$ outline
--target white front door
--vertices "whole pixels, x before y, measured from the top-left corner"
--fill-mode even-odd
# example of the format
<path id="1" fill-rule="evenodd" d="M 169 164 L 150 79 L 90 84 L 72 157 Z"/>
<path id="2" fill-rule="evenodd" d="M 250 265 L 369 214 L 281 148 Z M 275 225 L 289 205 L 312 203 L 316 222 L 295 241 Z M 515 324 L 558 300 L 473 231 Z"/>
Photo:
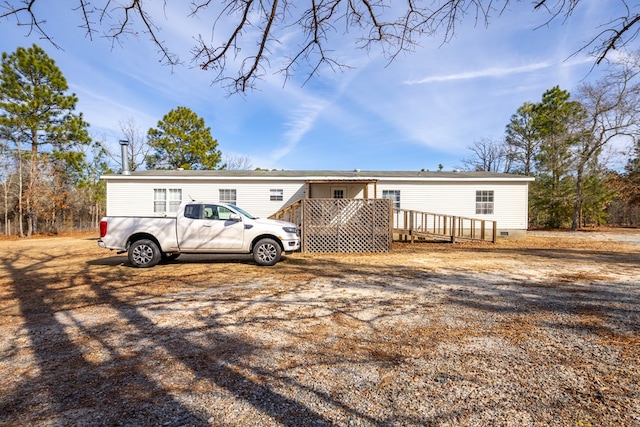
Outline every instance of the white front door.
<path id="1" fill-rule="evenodd" d="M 342 199 L 347 198 L 347 188 L 342 186 L 338 187 L 336 186 L 332 186 L 331 189 L 331 198 L 338 199 Z"/>

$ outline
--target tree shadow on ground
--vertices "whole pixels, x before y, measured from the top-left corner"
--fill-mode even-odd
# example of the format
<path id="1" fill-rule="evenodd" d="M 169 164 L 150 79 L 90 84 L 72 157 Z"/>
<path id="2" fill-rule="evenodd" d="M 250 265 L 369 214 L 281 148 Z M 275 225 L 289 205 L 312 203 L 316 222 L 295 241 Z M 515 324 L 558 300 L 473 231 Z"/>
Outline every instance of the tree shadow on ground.
<path id="1" fill-rule="evenodd" d="M 371 328 L 371 334 L 360 342 L 348 342 L 352 335 L 337 337 L 328 332 L 326 338 L 338 340 L 336 347 L 309 360 L 296 360 L 287 366 L 313 373 L 317 363 L 339 366 L 349 363 L 370 368 L 401 367 L 407 356 L 386 346 L 399 338 L 395 335 L 380 343 L 375 321 L 428 314 L 428 305 L 405 307 L 400 302 L 385 305 L 388 294 L 411 297 L 421 292 L 434 297 L 432 301 L 472 309 L 480 313 L 516 316 L 542 312 L 561 315 L 557 319 L 589 310 L 608 314 L 623 331 L 637 335 L 637 297 L 620 282 L 585 286 L 570 283 L 522 282 L 497 278 L 488 283 L 479 281 L 473 271 L 434 272 L 429 266 L 378 265 L 365 261 L 355 264 L 332 259 L 292 257 L 274 268 L 250 270 L 243 262 L 189 258 L 145 272 L 140 269 L 97 268 L 123 265 L 124 257 L 91 260 L 73 274 L 56 276 L 44 272 L 53 258 L 27 261 L 17 254 L 2 260 L 11 280 L 11 299 L 18 302 L 19 315 L 37 369 L 22 378 L 19 384 L 0 394 L 0 422 L 9 424 L 140 425 L 158 424 L 187 425 L 225 424 L 224 409 L 186 404 L 170 385 L 165 384 L 159 375 L 180 364 L 191 378 L 180 379 L 184 393 L 196 393 L 200 379 L 216 387 L 201 394 L 214 394 L 220 402 L 223 395 L 275 425 L 332 425 L 324 409 L 337 409 L 362 424 L 378 426 L 394 424 L 427 425 L 462 418 L 474 410 L 473 405 L 440 411 L 437 416 L 411 416 L 390 407 L 388 417 L 373 416 L 346 399 L 358 395 L 355 388 L 350 396 L 335 396 L 325 389 L 317 389 L 290 376 L 249 362 L 263 350 L 258 342 L 232 330 L 248 324 L 256 328 L 274 321 L 289 324 L 286 332 L 300 340 L 307 338 L 298 326 L 305 320 L 332 319 L 331 325 L 344 325 L 345 330 Z M 179 304 L 205 304 L 195 325 L 163 326 L 162 313 L 180 319 Z M 216 273 L 227 277 L 225 289 L 214 288 L 212 264 L 246 274 L 249 278 L 240 279 L 224 271 Z M 299 392 L 314 395 L 323 409 L 273 386 L 276 380 Z M 105 355 L 97 360 L 73 334 L 73 330 L 87 341 L 98 343 Z M 154 290 L 156 277 L 166 275 L 164 280 L 173 282 L 172 292 L 165 296 Z M 543 251 L 535 256 L 553 260 L 572 257 L 585 261 L 585 257 L 568 251 L 561 255 Z M 193 285 L 187 274 L 202 264 L 199 273 L 208 279 L 203 285 Z M 65 299 L 64 289 L 86 285 L 86 292 L 70 300 Z M 312 287 L 318 284 L 326 285 L 312 296 L 300 297 L 303 286 Z M 560 329 L 574 329 L 578 323 L 555 321 L 551 326 Z M 229 325 L 214 308 L 235 315 L 236 323 Z M 345 297 L 335 292 L 346 289 L 372 291 Z M 586 258 L 590 263 L 607 255 L 597 251 L 588 251 Z M 273 289 L 259 285 L 270 280 L 285 284 Z M 427 345 L 408 335 L 402 338 L 409 344 Z M 374 317 L 364 317 L 379 307 L 390 308 Z M 609 333 L 616 333 L 614 326 L 602 325 Z M 103 320 L 97 320 L 101 312 L 112 313 Z M 16 357 L 22 349 L 15 349 L 9 357 Z M 260 270 L 260 280 L 251 277 Z M 612 303 L 623 305 L 612 311 Z M 265 329 L 265 334 L 281 332 Z M 130 287 L 131 293 L 118 292 Z"/>
<path id="2" fill-rule="evenodd" d="M 239 360 L 249 357 L 255 349 L 253 343 L 243 338 L 221 332 L 214 316 L 207 318 L 207 325 L 195 330 L 161 326 L 144 314 L 154 307 L 143 289 L 153 282 L 135 284 L 141 291 L 132 301 L 117 296 L 112 285 L 122 279 L 117 272 L 96 278 L 90 271 L 92 265 L 112 265 L 102 261 L 89 263 L 67 283 L 53 283 L 52 278 L 39 272 L 39 267 L 54 260 L 48 256 L 23 268 L 16 267 L 18 255 L 13 259 L 5 258 L 2 266 L 13 282 L 10 298 L 18 302 L 21 320 L 36 369 L 0 395 L 0 423 L 7 424 L 123 425 L 207 425 L 221 423 L 210 415 L 211 408 L 197 409 L 180 401 L 170 389 L 154 378 L 153 361 L 164 370 L 172 363 L 178 363 L 186 367 L 193 377 L 211 382 L 224 393 L 284 426 L 314 425 L 319 426 L 332 424 L 325 416 L 295 399 L 277 392 L 267 383 L 261 382 L 241 372 Z M 300 384 L 291 385 L 315 394 L 329 406 L 339 407 L 372 425 L 379 425 L 377 421 L 346 406 L 326 393 L 310 390 Z M 79 320 L 71 312 L 75 310 L 115 311 L 116 318 L 108 318 L 106 322 Z M 103 354 L 100 360 L 94 360 L 70 333 L 72 329 L 77 330 L 83 341 L 98 342 Z M 60 289 L 67 289 L 84 282 L 88 287 L 86 295 L 71 301 L 61 301 Z M 203 333 L 209 338 L 204 343 L 189 339 L 188 334 Z M 215 408 L 212 412 L 223 414 L 226 408 Z M 116 332 L 119 342 L 115 342 L 110 338 Z"/>

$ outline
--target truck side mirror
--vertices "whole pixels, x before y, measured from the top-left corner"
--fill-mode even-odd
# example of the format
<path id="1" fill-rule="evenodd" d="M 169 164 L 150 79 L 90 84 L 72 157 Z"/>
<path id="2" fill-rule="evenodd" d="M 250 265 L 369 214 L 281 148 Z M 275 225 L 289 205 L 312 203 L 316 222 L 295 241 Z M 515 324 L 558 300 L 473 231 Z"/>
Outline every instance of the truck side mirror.
<path id="1" fill-rule="evenodd" d="M 234 221 L 239 222 L 241 221 L 241 216 L 235 213 L 231 213 L 233 214 L 230 214 L 229 219 L 230 221 Z"/>

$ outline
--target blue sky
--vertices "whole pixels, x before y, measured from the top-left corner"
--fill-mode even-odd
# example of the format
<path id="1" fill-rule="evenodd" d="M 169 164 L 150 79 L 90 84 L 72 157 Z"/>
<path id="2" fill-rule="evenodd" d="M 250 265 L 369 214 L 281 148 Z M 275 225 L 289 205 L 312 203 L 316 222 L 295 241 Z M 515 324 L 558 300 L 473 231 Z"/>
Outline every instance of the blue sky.
<path id="1" fill-rule="evenodd" d="M 36 43 L 45 49 L 65 75 L 71 90 L 80 98 L 77 109 L 91 125 L 91 136 L 104 141 L 117 153 L 117 141 L 122 138 L 121 123 L 133 120 L 143 134 L 176 106 L 186 106 L 204 118 L 223 153 L 248 157 L 253 167 L 299 170 L 422 170 L 453 169 L 462 165 L 462 159 L 470 156 L 469 146 L 479 140 L 501 138 L 509 119 L 524 102 L 539 102 L 544 91 L 556 85 L 571 92 L 582 82 L 598 78 L 599 69 L 592 71 L 594 60 L 585 52 L 574 55 L 595 32 L 598 25 L 619 16 L 611 0 L 583 0 L 569 21 L 558 19 L 544 26 L 548 15 L 532 12 L 529 2 L 515 2 L 486 28 L 469 17 L 457 29 L 452 41 L 443 44 L 444 34 L 423 38 L 413 53 L 400 55 L 391 64 L 375 49 L 369 52 L 353 48 L 336 34 L 334 47 L 337 58 L 346 58 L 354 68 L 339 73 L 324 68 L 319 76 L 303 85 L 306 76 L 302 70 L 285 84 L 282 76 L 269 71 L 256 91 L 230 97 L 223 88 L 211 85 L 214 74 L 189 66 L 193 35 L 210 30 L 205 17 L 196 21 L 186 18 L 187 9 L 155 12 L 154 19 L 170 49 L 178 53 L 186 65 L 172 68 L 161 64 L 156 48 L 145 35 L 131 36 L 114 46 L 105 38 L 86 39 L 78 12 L 43 1 L 39 10 L 48 18 L 44 28 L 64 50 L 58 50 L 34 33 L 28 36 L 26 27 L 17 27 L 14 19 L 0 21 L 0 51 L 7 52 Z M 287 40 L 280 48 L 285 52 Z"/>

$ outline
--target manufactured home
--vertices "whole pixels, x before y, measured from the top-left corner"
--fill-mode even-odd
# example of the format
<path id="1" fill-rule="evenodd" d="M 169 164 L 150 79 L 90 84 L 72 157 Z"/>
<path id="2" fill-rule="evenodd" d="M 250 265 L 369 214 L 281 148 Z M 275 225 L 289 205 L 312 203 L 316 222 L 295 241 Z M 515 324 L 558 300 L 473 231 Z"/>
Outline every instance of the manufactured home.
<path id="1" fill-rule="evenodd" d="M 469 218 L 493 224 L 492 235 L 500 237 L 520 237 L 526 234 L 528 219 L 528 187 L 533 178 L 525 176 L 486 172 L 364 171 L 297 171 L 275 170 L 228 171 L 222 170 L 149 170 L 103 176 L 107 189 L 107 216 L 170 216 L 175 214 L 180 203 L 186 200 L 202 200 L 232 203 L 259 217 L 270 217 L 301 201 L 317 199 L 330 200 L 386 200 L 391 209 L 390 219 L 394 216 L 397 223 L 403 211 L 408 222 L 406 212 L 427 212 L 449 217 Z M 440 217 L 424 220 L 423 229 L 436 223 Z M 408 226 L 395 224 L 393 228 L 404 229 Z"/>

